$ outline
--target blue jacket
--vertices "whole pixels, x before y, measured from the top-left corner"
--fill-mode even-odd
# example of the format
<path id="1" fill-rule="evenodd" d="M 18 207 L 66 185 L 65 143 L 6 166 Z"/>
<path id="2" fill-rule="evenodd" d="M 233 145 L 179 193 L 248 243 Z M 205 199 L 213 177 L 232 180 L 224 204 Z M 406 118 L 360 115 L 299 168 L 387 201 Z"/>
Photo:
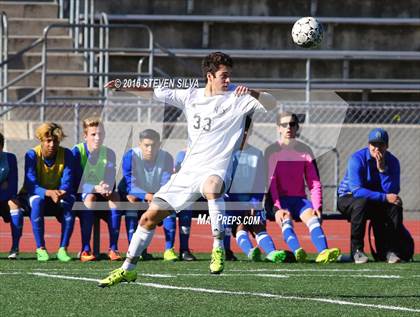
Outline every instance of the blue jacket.
<path id="1" fill-rule="evenodd" d="M 39 182 L 36 169 L 37 159 L 35 151 L 31 149 L 25 154 L 25 179 L 24 186 L 26 190 L 29 195 L 38 195 L 42 198 L 45 198 L 45 193 L 47 189 L 42 187 Z M 64 157 L 65 164 L 63 172 L 61 179 L 61 185 L 56 189 L 65 190 L 68 194 L 73 192 L 73 188 L 74 161 L 72 153 L 69 149 L 65 148 Z M 44 163 L 48 166 L 54 165 L 55 159 L 49 160 L 44 159 Z"/>
<path id="2" fill-rule="evenodd" d="M 7 177 L 0 185 L 0 201 L 7 201 L 17 196 L 18 175 L 17 160 L 15 155 L 7 152 L 3 152 L 6 156 L 8 166 L 8 170 Z"/>
<path id="3" fill-rule="evenodd" d="M 400 189 L 400 165 L 398 159 L 388 151 L 385 154 L 386 170 L 382 173 L 379 172 L 376 165 L 376 160 L 371 156 L 368 148 L 366 147 L 356 152 L 350 157 L 345 175 L 339 186 L 338 191 L 338 196 L 344 196 L 351 193 L 356 198 L 366 198 L 372 200 L 385 202 L 387 193 L 399 194 Z"/>

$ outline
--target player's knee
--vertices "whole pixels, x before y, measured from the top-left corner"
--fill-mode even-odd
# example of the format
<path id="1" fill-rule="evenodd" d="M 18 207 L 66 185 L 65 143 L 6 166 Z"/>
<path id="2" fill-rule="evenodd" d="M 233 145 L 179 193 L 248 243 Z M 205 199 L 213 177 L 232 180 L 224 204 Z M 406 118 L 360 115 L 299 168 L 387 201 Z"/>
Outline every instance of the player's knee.
<path id="1" fill-rule="evenodd" d="M 140 219 L 140 226 L 148 230 L 152 230 L 155 229 L 157 224 L 156 224 L 150 216 L 146 213 L 142 215 Z"/>
<path id="2" fill-rule="evenodd" d="M 88 208 L 93 208 L 93 204 L 95 203 L 96 199 L 96 195 L 92 194 L 87 194 L 85 198 L 84 199 L 84 205 Z"/>
<path id="3" fill-rule="evenodd" d="M 9 200 L 8 203 L 9 209 L 11 210 L 20 208 L 19 204 L 15 201 L 13 200 Z"/>
<path id="4" fill-rule="evenodd" d="M 368 200 L 367 198 L 358 198 L 353 204 L 354 208 L 353 206 L 354 211 L 359 212 L 363 212 L 367 210 Z"/>
<path id="5" fill-rule="evenodd" d="M 237 228 L 237 232 L 241 231 L 245 231 L 246 230 L 246 226 L 241 223 L 239 224 L 238 224 Z"/>
<path id="6" fill-rule="evenodd" d="M 155 210 L 148 210 L 141 216 L 140 221 L 140 226 L 141 226 L 146 229 L 151 230 L 155 229 L 157 225 L 164 217 L 160 218 L 159 216 L 159 212 Z"/>
<path id="7" fill-rule="evenodd" d="M 215 199 L 220 198 L 223 193 L 224 187 L 224 183 L 222 179 L 218 176 L 216 175 L 212 175 L 207 178 L 203 187 L 203 192 L 206 198 L 209 199 Z"/>
<path id="8" fill-rule="evenodd" d="M 40 207 L 40 206 L 44 201 L 45 200 L 38 195 L 33 195 L 35 196 L 31 196 L 29 200 L 29 204 L 31 208 L 33 208 Z"/>

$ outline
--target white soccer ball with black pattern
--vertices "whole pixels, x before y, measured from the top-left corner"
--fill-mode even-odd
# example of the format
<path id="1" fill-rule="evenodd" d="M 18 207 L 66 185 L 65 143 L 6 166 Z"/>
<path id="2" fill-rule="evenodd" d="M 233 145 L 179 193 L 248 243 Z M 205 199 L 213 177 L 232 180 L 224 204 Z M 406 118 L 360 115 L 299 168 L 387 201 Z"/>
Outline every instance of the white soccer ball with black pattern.
<path id="1" fill-rule="evenodd" d="M 315 18 L 311 17 L 303 17 L 295 22 L 292 29 L 292 38 L 295 44 L 299 45 L 299 46 L 307 48 L 314 47 L 318 46 L 321 42 L 323 37 L 323 30 L 322 26 Z"/>

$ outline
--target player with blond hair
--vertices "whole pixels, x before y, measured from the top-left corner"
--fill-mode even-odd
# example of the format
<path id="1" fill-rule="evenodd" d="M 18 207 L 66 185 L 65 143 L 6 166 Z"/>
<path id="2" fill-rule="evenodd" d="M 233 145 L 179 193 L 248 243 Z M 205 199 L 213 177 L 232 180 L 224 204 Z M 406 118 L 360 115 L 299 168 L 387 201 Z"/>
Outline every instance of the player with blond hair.
<path id="1" fill-rule="evenodd" d="M 79 212 L 82 238 L 82 251 L 79 258 L 83 262 L 88 262 L 96 259 L 95 255 L 91 252 L 90 242 L 94 217 L 94 206 L 95 202 L 107 202 L 110 210 L 105 212 L 97 211 L 101 216 L 105 216 L 108 225 L 109 233 L 109 247 L 108 256 L 111 261 L 122 260 L 118 250 L 118 241 L 121 219 L 121 214 L 117 209 L 115 202 L 119 200 L 119 195 L 114 191 L 116 170 L 115 167 L 116 157 L 114 151 L 103 145 L 105 134 L 105 130 L 100 118 L 94 117 L 90 117 L 83 120 L 83 136 L 85 141 L 75 145 L 72 150 L 75 162 L 75 191 L 79 193 L 86 209 Z"/>
<path id="2" fill-rule="evenodd" d="M 30 217 L 35 238 L 37 260 L 43 262 L 49 260 L 49 255 L 47 251 L 44 236 L 45 227 L 44 218 L 47 215 L 54 215 L 61 223 L 61 234 L 60 247 L 57 253 L 58 260 L 62 262 L 68 262 L 72 258 L 67 254 L 67 250 L 74 225 L 75 217 L 72 207 L 76 197 L 72 194 L 73 186 L 73 157 L 70 150 L 60 146 L 60 142 L 64 139 L 65 135 L 60 125 L 52 122 L 47 122 L 40 125 L 36 130 L 36 137 L 41 143 L 27 152 L 25 156 L 25 176 L 24 185 L 21 191 L 25 196 L 31 210 Z"/>

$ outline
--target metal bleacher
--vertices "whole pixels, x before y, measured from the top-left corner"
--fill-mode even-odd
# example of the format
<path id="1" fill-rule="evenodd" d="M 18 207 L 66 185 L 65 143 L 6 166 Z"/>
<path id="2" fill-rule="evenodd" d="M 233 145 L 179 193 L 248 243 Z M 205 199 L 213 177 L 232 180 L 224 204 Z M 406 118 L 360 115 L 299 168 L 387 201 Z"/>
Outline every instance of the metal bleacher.
<path id="1" fill-rule="evenodd" d="M 420 60 L 420 52 L 416 51 L 386 50 L 348 50 L 328 49 L 328 42 L 324 48 L 313 50 L 291 49 L 245 49 L 225 48 L 221 49 L 241 62 L 241 60 L 275 61 L 300 60 L 310 64 L 311 61 L 333 61 L 341 63 L 341 77 L 327 78 L 314 78 L 311 74 L 311 67 L 306 66 L 306 73 L 300 78 L 274 77 L 252 77 L 236 76 L 235 81 L 248 83 L 253 87 L 288 89 L 307 89 L 309 79 L 311 89 L 328 89 L 364 91 L 368 90 L 387 91 L 418 91 L 420 84 L 419 78 L 352 78 L 349 74 L 350 63 L 354 61 L 397 62 L 416 62 Z M 270 24 L 274 25 L 279 24 L 291 25 L 299 17 L 291 16 L 232 16 L 210 15 L 178 15 L 108 14 L 109 23 L 153 23 L 157 25 L 164 22 L 173 24 L 186 23 L 201 24 L 201 46 L 192 48 L 174 48 L 164 47 L 165 39 L 157 38 L 155 43 L 154 58 L 169 58 L 173 60 L 185 60 L 191 64 L 191 60 L 197 60 L 218 48 L 209 48 L 211 27 L 217 24 L 229 25 L 234 24 Z M 327 27 L 326 36 L 326 42 L 333 35 L 335 25 L 393 26 L 411 26 L 420 27 L 420 18 L 388 18 L 320 17 L 319 20 Z M 132 52 L 125 55 L 126 57 L 143 56 L 142 52 Z M 110 53 L 110 57 L 117 57 L 117 54 Z"/>
<path id="2" fill-rule="evenodd" d="M 306 50 L 291 46 L 275 48 L 254 48 L 220 47 L 212 43 L 211 35 L 214 29 L 223 26 L 227 31 L 234 26 L 247 25 L 253 27 L 265 25 L 274 28 L 280 25 L 288 31 L 298 16 L 201 15 L 189 14 L 97 14 L 95 5 L 104 6 L 102 2 L 72 0 L 68 1 L 61 0 L 50 3 L 57 6 L 61 26 L 54 25 L 54 29 L 63 29 L 64 34 L 70 34 L 73 42 L 73 47 L 51 47 L 38 53 L 42 62 L 27 71 L 23 77 L 19 77 L 23 72 L 8 69 L 11 63 L 4 63 L 29 48 L 24 48 L 20 51 L 7 52 L 7 37 L 13 38 L 14 34 L 7 34 L 7 15 L 3 14 L 1 27 L 2 49 L 0 62 L 2 66 L 0 86 L 2 101 L 7 102 L 35 100 L 32 96 L 41 95 L 40 102 L 50 102 L 78 100 L 103 102 L 106 92 L 100 86 L 110 77 L 123 76 L 130 74 L 137 76 L 145 75 L 138 66 L 147 60 L 149 64 L 148 76 L 194 76 L 200 78 L 199 62 L 202 57 L 214 50 L 223 50 L 238 61 L 239 69 L 246 69 L 234 78 L 239 82 L 247 82 L 252 87 L 260 88 L 299 89 L 327 89 L 365 92 L 370 91 L 396 91 L 412 93 L 419 91 L 420 82 L 416 76 L 409 77 L 395 76 L 396 77 L 353 74 L 351 68 L 353 63 L 408 63 L 408 68 L 417 64 L 420 59 L 420 54 L 417 50 L 355 49 L 335 49 L 332 44 L 335 30 L 343 26 L 384 27 L 409 27 L 420 28 L 420 18 L 382 17 L 318 17 L 325 27 L 325 39 L 320 49 Z M 108 43 L 95 42 L 93 34 L 99 30 L 107 34 L 118 25 L 129 28 L 136 24 L 143 24 L 151 28 L 154 37 L 152 50 L 136 47 L 134 38 L 124 37 L 129 45 L 123 48 L 119 47 L 114 41 L 119 40 L 117 35 L 102 40 Z M 174 25 L 198 25 L 200 31 L 198 45 L 191 47 L 171 47 L 160 33 L 154 31 L 165 22 Z M 63 69 L 46 67 L 49 54 L 71 53 L 80 57 L 83 65 L 82 69 Z M 12 100 L 10 91 L 17 82 L 24 82 L 28 82 L 30 77 L 40 73 L 41 81 L 38 87 L 18 87 L 31 92 L 23 98 Z M 275 72 L 250 76 L 244 72 L 255 73 L 253 66 L 272 70 L 278 64 L 289 63 L 296 73 L 284 76 Z M 69 82 L 70 77 L 77 87 L 74 91 L 54 86 L 61 82 Z M 336 70 L 335 74 L 319 76 L 325 68 L 324 63 L 331 63 Z M 180 65 L 189 65 L 183 69 L 190 71 L 183 74 L 177 73 Z M 30 45 L 40 48 L 41 44 L 36 41 Z M 193 1 L 185 1 L 187 8 L 191 6 Z M 65 22 L 69 22 L 71 26 L 64 26 Z M 68 20 L 64 17 L 67 9 Z M 49 32 L 46 28 L 44 36 Z"/>

